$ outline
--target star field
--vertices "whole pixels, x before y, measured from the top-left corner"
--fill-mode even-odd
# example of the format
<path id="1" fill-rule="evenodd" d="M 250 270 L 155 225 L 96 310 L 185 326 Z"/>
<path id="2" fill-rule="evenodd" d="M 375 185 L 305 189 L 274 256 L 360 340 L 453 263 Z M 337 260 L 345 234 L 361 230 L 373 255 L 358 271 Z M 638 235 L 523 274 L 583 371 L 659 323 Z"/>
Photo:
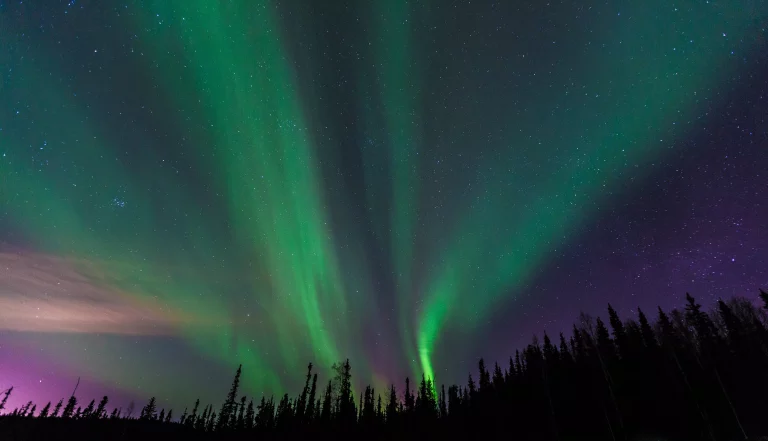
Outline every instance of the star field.
<path id="1" fill-rule="evenodd" d="M 381 387 L 424 372 L 447 384 L 464 378 L 479 358 L 504 360 L 537 333 L 568 330 L 580 311 L 602 315 L 608 302 L 622 315 L 679 305 L 686 291 L 707 304 L 731 296 L 755 297 L 758 288 L 768 286 L 768 175 L 768 71 L 765 2 L 639 2 L 611 3 L 380 0 L 369 2 L 138 0 L 115 3 L 47 0 L 0 3 L 0 389 L 15 385 L 13 400 L 57 401 L 82 377 L 82 394 L 115 396 L 114 402 L 142 401 L 150 394 L 175 407 L 222 397 L 234 368 L 243 363 L 248 393 L 294 391 L 308 360 L 328 374 L 331 364 L 349 356 L 358 381 Z"/>

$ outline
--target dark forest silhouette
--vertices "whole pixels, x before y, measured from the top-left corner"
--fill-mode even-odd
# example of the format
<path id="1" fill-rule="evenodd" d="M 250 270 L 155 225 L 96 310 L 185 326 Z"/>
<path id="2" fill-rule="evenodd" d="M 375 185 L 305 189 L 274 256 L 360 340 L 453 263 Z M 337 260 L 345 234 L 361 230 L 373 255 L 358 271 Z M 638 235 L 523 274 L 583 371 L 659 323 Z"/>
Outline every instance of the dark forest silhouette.
<path id="1" fill-rule="evenodd" d="M 202 405 L 199 400 L 180 413 L 158 408 L 153 396 L 136 416 L 133 408 L 108 410 L 108 397 L 82 404 L 73 396 L 38 408 L 32 401 L 0 417 L 0 439 L 16 440 L 37 439 L 276 439 L 295 438 L 458 439 L 481 435 L 501 435 L 508 439 L 533 440 L 633 440 L 638 439 L 700 440 L 736 440 L 768 433 L 768 292 L 760 290 L 761 309 L 744 297 L 719 302 L 709 313 L 687 293 L 684 308 L 665 312 L 659 307 L 654 324 L 638 307 L 637 317 L 623 322 L 609 304 L 607 322 L 582 314 L 570 335 L 542 336 L 501 364 L 488 365 L 481 359 L 475 372 L 469 374 L 465 385 L 438 386 L 425 376 L 381 392 L 370 387 L 353 392 L 350 360 L 333 366 L 333 378 L 321 383 L 309 363 L 303 388 L 297 396 L 251 398 L 239 395 L 240 367 L 222 406 Z M 0 393 L 0 412 L 4 409 L 13 388 Z"/>

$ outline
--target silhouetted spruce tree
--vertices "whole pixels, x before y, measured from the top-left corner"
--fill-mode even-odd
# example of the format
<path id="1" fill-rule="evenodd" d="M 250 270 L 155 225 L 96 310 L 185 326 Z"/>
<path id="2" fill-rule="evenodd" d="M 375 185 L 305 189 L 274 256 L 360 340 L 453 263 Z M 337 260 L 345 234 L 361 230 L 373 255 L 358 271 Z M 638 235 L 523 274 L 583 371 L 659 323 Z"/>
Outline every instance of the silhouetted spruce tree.
<path id="1" fill-rule="evenodd" d="M 512 383 L 512 381 L 516 374 L 515 369 L 514 360 L 512 356 L 510 356 L 508 362 L 508 366 L 505 372 L 505 382 L 509 387 Z"/>
<path id="2" fill-rule="evenodd" d="M 239 387 L 240 376 L 242 371 L 242 365 L 239 365 L 230 390 L 225 401 L 220 410 L 215 427 L 217 431 L 224 429 L 230 421 L 231 417 L 236 405 L 236 398 Z"/>
<path id="3" fill-rule="evenodd" d="M 447 406 L 447 410 L 449 415 L 454 416 L 458 416 L 460 404 L 460 393 L 458 385 L 451 385 L 448 389 Z"/>
<path id="4" fill-rule="evenodd" d="M 306 411 L 304 417 L 304 424 L 310 424 L 314 418 L 316 411 L 315 409 L 316 405 L 317 374 L 314 373 L 310 389 L 310 391 L 306 400 Z"/>
<path id="5" fill-rule="evenodd" d="M 215 424 L 217 420 L 217 415 L 215 411 L 212 411 L 206 423 L 205 430 L 208 432 L 213 432 L 215 429 Z"/>
<path id="6" fill-rule="evenodd" d="M 331 380 L 329 380 L 324 396 L 321 413 L 321 421 L 324 425 L 328 425 L 332 418 L 332 397 L 333 389 Z"/>
<path id="7" fill-rule="evenodd" d="M 487 392 L 490 388 L 491 384 L 490 375 L 485 365 L 484 359 L 481 357 L 478 363 L 479 371 L 479 392 L 483 393 Z"/>
<path id="8" fill-rule="evenodd" d="M 638 318 L 643 339 L 644 344 L 648 348 L 655 349 L 658 345 L 655 335 L 652 328 L 649 323 L 646 316 L 638 306 Z"/>
<path id="9" fill-rule="evenodd" d="M 14 416 L 18 416 L 22 417 L 26 416 L 26 414 L 28 410 L 31 406 L 32 405 L 32 401 L 30 401 L 23 405 L 19 408 L 15 409 L 15 413 Z"/>
<path id="10" fill-rule="evenodd" d="M 434 388 L 430 379 L 426 379 L 424 374 L 422 374 L 422 378 L 420 384 L 417 399 L 418 404 L 416 409 L 419 419 L 422 424 L 425 424 L 429 421 L 433 421 L 437 416 L 437 409 Z"/>
<path id="11" fill-rule="evenodd" d="M 3 394 L 3 398 L 0 402 L 0 410 L 3 410 L 13 390 L 13 387 L 10 387 L 4 391 Z"/>
<path id="12" fill-rule="evenodd" d="M 358 408 L 358 413 L 356 417 L 356 419 L 359 423 L 362 419 L 363 407 L 363 395 L 361 391 Z"/>
<path id="13" fill-rule="evenodd" d="M 164 422 L 166 423 L 170 423 L 172 420 L 173 409 L 170 409 L 167 413 Z"/>
<path id="14" fill-rule="evenodd" d="M 242 396 L 239 405 L 235 427 L 237 430 L 241 430 L 245 427 L 244 416 L 246 404 L 246 396 Z"/>
<path id="15" fill-rule="evenodd" d="M 194 426 L 197 422 L 197 412 L 199 407 L 200 401 L 201 400 L 197 399 L 193 408 L 192 412 L 189 417 L 185 419 L 185 421 L 181 424 L 185 424 L 186 426 L 190 427 Z"/>
<path id="16" fill-rule="evenodd" d="M 695 332 L 695 337 L 703 353 L 708 356 L 712 356 L 715 349 L 716 341 L 718 337 L 714 324 L 710 318 L 705 312 L 701 311 L 701 307 L 689 293 L 686 294 L 685 318 L 687 323 Z"/>
<path id="17" fill-rule="evenodd" d="M 493 377 L 492 376 L 493 387 L 496 392 L 500 392 L 504 385 L 505 380 L 504 379 L 504 374 L 501 369 L 498 363 L 495 363 Z"/>
<path id="18" fill-rule="evenodd" d="M 442 385 L 441 386 L 441 390 L 439 396 L 439 416 L 444 419 L 448 416 L 446 400 L 446 395 L 445 388 L 444 384 Z"/>
<path id="19" fill-rule="evenodd" d="M 369 386 L 367 386 L 364 393 L 364 399 L 361 408 L 361 424 L 368 426 L 373 426 L 375 422 L 374 390 Z"/>
<path id="20" fill-rule="evenodd" d="M 763 306 L 764 309 L 768 310 L 768 292 L 762 289 L 759 289 L 760 293 L 759 296 L 761 300 L 762 300 L 764 305 Z"/>
<path id="21" fill-rule="evenodd" d="M 277 412 L 276 428 L 279 430 L 286 431 L 292 428 L 293 414 L 293 410 L 290 399 L 287 393 L 283 397 L 278 405 Z"/>
<path id="22" fill-rule="evenodd" d="M 296 404 L 295 417 L 298 422 L 304 422 L 310 386 L 310 382 L 312 377 L 312 363 L 309 363 L 308 365 L 306 377 L 304 386 Z"/>
<path id="23" fill-rule="evenodd" d="M 616 352 L 614 342 L 611 340 L 610 335 L 601 318 L 597 317 L 595 323 L 596 323 L 595 330 L 595 339 L 599 353 L 604 359 L 608 358 L 612 360 L 615 356 Z"/>
<path id="24" fill-rule="evenodd" d="M 135 409 L 135 405 L 134 401 L 131 401 L 127 407 L 126 409 L 125 418 L 127 419 L 131 419 L 133 415 L 133 413 Z"/>
<path id="25" fill-rule="evenodd" d="M 469 394 L 469 400 L 468 405 L 469 403 L 470 407 L 474 405 L 476 401 L 477 390 L 476 385 L 472 377 L 471 372 L 468 377 L 467 389 Z"/>
<path id="26" fill-rule="evenodd" d="M 54 418 L 59 416 L 59 412 L 60 412 L 63 405 L 63 399 L 61 399 L 57 404 L 54 409 L 54 411 L 51 416 L 54 417 Z"/>
<path id="27" fill-rule="evenodd" d="M 659 328 L 659 340 L 661 348 L 668 354 L 672 366 L 679 373 L 679 378 L 684 384 L 686 395 L 690 400 L 700 420 L 696 421 L 706 430 L 702 430 L 702 438 L 707 438 L 714 441 L 716 439 L 713 426 L 698 390 L 693 388 L 688 370 L 684 365 L 685 361 L 683 356 L 684 340 L 678 332 L 667 314 L 658 306 L 658 319 L 657 324 Z"/>
<path id="28" fill-rule="evenodd" d="M 92 415 L 94 411 L 95 404 L 95 400 L 92 400 L 83 411 L 81 416 L 83 417 L 81 418 L 90 418 Z"/>
<path id="29" fill-rule="evenodd" d="M 188 410 L 186 406 L 179 420 L 179 424 L 185 427 L 188 414 Z"/>
<path id="30" fill-rule="evenodd" d="M 50 411 L 51 402 L 49 401 L 44 407 L 41 411 L 38 417 L 41 418 L 47 418 Z"/>
<path id="31" fill-rule="evenodd" d="M 202 431 L 204 430 L 208 420 L 208 415 L 210 412 L 211 405 L 207 405 L 204 409 L 202 414 L 194 421 L 194 428 L 197 430 Z"/>
<path id="32" fill-rule="evenodd" d="M 522 374 L 523 370 L 523 368 L 522 364 L 519 350 L 515 350 L 515 369 L 518 373 Z"/>
<path id="33" fill-rule="evenodd" d="M 338 406 L 338 420 L 343 427 L 349 427 L 355 424 L 357 412 L 355 407 L 354 398 L 352 393 L 351 374 L 351 368 L 348 358 L 342 366 L 341 373 L 341 379 L 339 391 Z"/>
<path id="34" fill-rule="evenodd" d="M 245 415 L 244 427 L 247 431 L 253 429 L 254 425 L 255 416 L 253 404 L 253 399 L 249 400 L 249 401 Z"/>
<path id="35" fill-rule="evenodd" d="M 383 404 L 381 394 L 378 395 L 378 396 L 376 408 L 376 421 L 377 425 L 382 425 L 384 421 L 384 415 Z"/>
<path id="36" fill-rule="evenodd" d="M 77 404 L 77 400 L 75 396 L 71 396 L 68 401 L 62 413 L 62 418 L 67 419 L 71 418 L 74 416 L 75 408 Z"/>
<path id="37" fill-rule="evenodd" d="M 391 384 L 389 399 L 387 403 L 386 410 L 386 420 L 388 424 L 394 424 L 399 406 L 398 399 L 395 386 Z"/>
<path id="38" fill-rule="evenodd" d="M 74 419 L 79 419 L 81 416 L 82 411 L 82 407 L 80 406 L 78 406 L 73 416 Z"/>
<path id="39" fill-rule="evenodd" d="M 151 397 L 149 401 L 142 409 L 139 419 L 149 421 L 156 419 L 156 397 Z"/>
<path id="40" fill-rule="evenodd" d="M 560 355 L 563 360 L 569 359 L 572 361 L 570 350 L 567 342 L 562 331 L 559 334 L 559 347 Z"/>
<path id="41" fill-rule="evenodd" d="M 104 395 L 102 399 L 99 403 L 96 410 L 92 416 L 95 419 L 100 419 L 106 417 L 106 406 L 108 402 L 108 397 Z"/>
<path id="42" fill-rule="evenodd" d="M 268 431 L 273 429 L 275 425 L 275 410 L 273 398 L 266 400 L 263 396 L 260 404 L 258 407 L 258 412 L 256 418 L 256 427 L 262 430 Z"/>
<path id="43" fill-rule="evenodd" d="M 626 356 L 627 347 L 626 336 L 626 332 L 624 326 L 617 313 L 609 303 L 608 305 L 609 323 L 611 326 L 613 333 L 613 338 L 619 353 L 622 357 Z"/>
<path id="44" fill-rule="evenodd" d="M 406 377 L 405 382 L 405 394 L 404 398 L 405 402 L 404 404 L 405 408 L 406 415 L 413 415 L 415 408 L 415 397 L 411 394 L 410 387 L 410 381 L 408 377 Z"/>
<path id="45" fill-rule="evenodd" d="M 163 422 L 164 422 L 165 418 L 165 411 L 163 407 L 160 412 L 157 418 L 158 421 Z"/>

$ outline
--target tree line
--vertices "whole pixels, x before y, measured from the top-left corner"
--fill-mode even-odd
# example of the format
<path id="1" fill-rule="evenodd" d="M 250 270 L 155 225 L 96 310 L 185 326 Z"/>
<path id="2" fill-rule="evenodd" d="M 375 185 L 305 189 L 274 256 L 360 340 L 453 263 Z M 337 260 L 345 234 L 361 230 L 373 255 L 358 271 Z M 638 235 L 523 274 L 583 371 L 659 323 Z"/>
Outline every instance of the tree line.
<path id="1" fill-rule="evenodd" d="M 29 439 L 53 435 L 65 429 L 80 439 L 263 439 L 317 436 L 423 439 L 499 434 L 520 440 L 628 440 L 632 439 L 713 440 L 748 439 L 768 432 L 768 293 L 760 289 L 761 308 L 745 297 L 721 300 L 708 312 L 688 293 L 683 307 L 666 312 L 659 307 L 652 322 L 639 307 L 636 316 L 622 321 L 609 304 L 607 321 L 581 314 L 569 335 L 534 337 L 531 343 L 501 364 L 488 365 L 480 358 L 476 371 L 469 373 L 465 384 L 439 385 L 422 375 L 415 383 L 406 377 L 402 390 L 393 384 L 383 392 L 368 386 L 362 391 L 353 391 L 350 360 L 334 365 L 328 383 L 320 383 L 311 363 L 307 367 L 303 388 L 296 396 L 262 397 L 258 400 L 240 394 L 241 365 L 222 406 L 202 405 L 199 400 L 175 417 L 173 410 L 159 409 L 153 396 L 136 416 L 132 407 L 108 409 L 108 396 L 81 406 L 74 394 L 65 400 L 47 404 L 38 411 L 35 403 L 28 403 L 0 417 L 0 437 L 11 435 L 8 439 Z M 13 388 L 0 393 L 0 413 L 4 409 Z"/>

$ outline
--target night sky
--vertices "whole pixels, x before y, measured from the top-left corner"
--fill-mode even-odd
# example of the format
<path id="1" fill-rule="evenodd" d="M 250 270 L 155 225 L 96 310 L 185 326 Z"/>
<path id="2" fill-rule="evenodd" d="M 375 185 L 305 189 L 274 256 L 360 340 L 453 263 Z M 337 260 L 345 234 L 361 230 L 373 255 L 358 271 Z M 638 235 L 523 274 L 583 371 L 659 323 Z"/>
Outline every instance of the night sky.
<path id="1" fill-rule="evenodd" d="M 298 393 L 310 360 L 326 379 L 332 363 L 350 357 L 355 383 L 382 386 L 426 373 L 440 383 L 464 382 L 480 356 L 503 363 L 535 334 L 567 332 L 581 311 L 603 316 L 609 301 L 623 317 L 680 305 L 687 290 L 705 304 L 735 295 L 753 298 L 768 280 L 768 4 L 763 0 L 575 2 L 460 0 L 280 1 L 258 0 L 0 1 L 0 390 L 15 385 L 10 404 L 66 398 L 81 376 L 80 402 L 108 394 L 116 406 L 157 396 L 161 406 L 223 401 L 236 366 L 243 363 L 246 394 Z"/>

